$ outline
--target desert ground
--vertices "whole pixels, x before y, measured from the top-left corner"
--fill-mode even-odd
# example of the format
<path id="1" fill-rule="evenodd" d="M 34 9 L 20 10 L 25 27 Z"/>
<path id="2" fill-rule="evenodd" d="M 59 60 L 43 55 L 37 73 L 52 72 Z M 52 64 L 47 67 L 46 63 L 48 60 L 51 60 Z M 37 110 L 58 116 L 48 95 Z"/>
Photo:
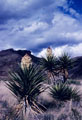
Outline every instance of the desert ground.
<path id="1" fill-rule="evenodd" d="M 73 101 L 65 103 L 66 104 L 62 104 L 58 106 L 58 103 L 53 102 L 53 99 L 49 96 L 48 92 L 49 94 L 49 90 L 47 89 L 46 91 L 39 96 L 39 98 L 41 102 L 41 103 L 46 104 L 48 104 L 46 105 L 50 108 L 47 111 L 39 115 L 38 113 L 38 115 L 34 114 L 36 115 L 29 114 L 29 120 L 82 120 L 82 100 L 79 102 L 73 102 Z M 14 114 L 12 110 L 12 108 L 14 108 L 16 106 L 17 102 L 16 98 L 14 97 L 7 87 L 5 83 L 6 82 L 0 81 L 0 120 L 19 120 L 13 117 L 12 119 L 12 116 L 14 116 L 10 114 Z M 81 85 L 71 84 L 71 86 L 75 88 L 75 87 L 79 89 L 79 90 L 82 95 L 82 80 L 79 80 L 80 84 Z M 10 118 L 7 117 L 9 116 Z"/>

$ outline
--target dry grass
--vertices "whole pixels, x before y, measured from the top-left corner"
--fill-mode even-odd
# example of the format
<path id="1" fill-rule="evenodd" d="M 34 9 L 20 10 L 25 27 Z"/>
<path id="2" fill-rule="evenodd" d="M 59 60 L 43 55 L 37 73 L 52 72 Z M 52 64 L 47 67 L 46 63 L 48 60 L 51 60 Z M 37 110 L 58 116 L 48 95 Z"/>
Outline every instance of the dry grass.
<path id="1" fill-rule="evenodd" d="M 0 120 L 15 120 L 13 119 L 9 119 L 7 118 L 11 116 L 9 115 L 13 113 L 10 113 L 14 110 L 12 110 L 13 106 L 15 106 L 17 102 L 18 101 L 14 98 L 16 97 L 13 97 L 13 96 L 10 92 L 6 86 L 4 82 L 0 81 Z"/>
<path id="2" fill-rule="evenodd" d="M 0 84 L 0 101 L 7 101 L 9 103 L 7 104 L 13 105 L 17 102 L 15 98 L 11 93 L 8 88 L 7 88 L 5 83 L 1 81 Z"/>
<path id="3" fill-rule="evenodd" d="M 56 106 L 59 103 L 55 102 L 57 103 L 53 103 L 52 104 L 53 100 L 49 95 L 48 92 L 49 94 L 49 89 L 46 90 L 46 91 L 39 96 L 39 101 L 40 99 L 41 103 L 43 103 L 49 106 L 51 104 L 53 105 L 49 107 L 51 108 L 49 109 L 44 113 L 41 115 L 35 116 L 35 118 L 32 117 L 28 120 L 81 120 L 82 118 L 82 99 L 79 103 L 77 102 L 72 102 L 72 101 L 65 104 L 58 106 L 60 107 Z M 17 101 L 14 96 L 13 96 L 5 85 L 5 83 L 1 81 L 0 84 L 0 120 L 6 120 L 4 116 L 6 116 L 6 113 L 8 116 L 8 109 L 10 108 L 9 106 L 13 107 L 13 106 L 17 104 Z M 72 85 L 73 87 L 77 87 L 80 91 L 82 94 L 82 84 L 80 85 Z M 74 117 L 74 112 L 80 113 L 78 115 L 77 117 L 76 115 L 77 119 L 75 118 Z M 70 108 L 74 109 L 72 110 L 72 112 Z M 13 119 L 8 119 L 11 120 L 15 120 Z"/>

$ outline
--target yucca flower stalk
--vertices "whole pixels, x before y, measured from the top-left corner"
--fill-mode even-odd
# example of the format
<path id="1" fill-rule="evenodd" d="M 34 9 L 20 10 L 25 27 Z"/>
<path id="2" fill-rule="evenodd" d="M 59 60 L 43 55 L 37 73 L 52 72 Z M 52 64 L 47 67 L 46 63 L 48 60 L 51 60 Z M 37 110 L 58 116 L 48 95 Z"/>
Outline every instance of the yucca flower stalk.
<path id="1" fill-rule="evenodd" d="M 52 50 L 49 46 L 47 49 L 47 55 L 48 57 L 53 56 L 52 51 Z"/>
<path id="2" fill-rule="evenodd" d="M 36 112 L 36 113 L 40 113 L 44 111 L 40 108 L 44 108 L 37 100 L 38 95 L 44 91 L 44 88 L 42 87 L 43 83 L 47 78 L 45 75 L 45 72 L 39 67 L 35 65 L 30 65 L 28 69 L 27 66 L 23 68 L 20 65 L 19 68 L 16 72 L 10 72 L 10 76 L 11 80 L 7 83 L 6 83 L 8 88 L 9 88 L 12 93 L 17 99 L 19 102 L 19 107 L 20 105 L 19 109 L 22 109 L 24 106 L 25 111 L 25 115 L 28 109 L 30 109 Z"/>
<path id="3" fill-rule="evenodd" d="M 32 66 L 32 58 L 27 54 L 26 54 L 22 57 L 21 62 L 21 66 L 22 68 L 27 67 L 28 69 L 31 64 Z"/>

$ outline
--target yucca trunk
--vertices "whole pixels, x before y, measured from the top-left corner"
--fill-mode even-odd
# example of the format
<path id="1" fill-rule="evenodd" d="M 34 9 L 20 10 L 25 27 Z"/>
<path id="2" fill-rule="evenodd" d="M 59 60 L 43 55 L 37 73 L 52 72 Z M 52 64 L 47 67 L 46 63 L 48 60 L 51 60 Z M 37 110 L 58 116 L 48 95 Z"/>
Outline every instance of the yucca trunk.
<path id="1" fill-rule="evenodd" d="M 52 84 L 56 84 L 54 83 L 56 82 L 54 73 L 52 73 Z"/>
<path id="2" fill-rule="evenodd" d="M 54 79 L 53 81 L 53 77 L 52 73 L 48 72 L 48 76 L 49 80 L 48 79 L 48 84 L 51 84 L 52 86 Z"/>
<path id="3" fill-rule="evenodd" d="M 68 77 L 68 73 L 67 69 L 64 69 L 63 80 L 64 78 L 64 83 L 67 81 Z"/>
<path id="4" fill-rule="evenodd" d="M 53 85 L 55 81 L 55 77 L 53 73 L 48 72 L 48 77 L 49 79 L 48 84 L 49 84 Z"/>
<path id="5" fill-rule="evenodd" d="M 71 100 L 67 102 L 66 107 L 66 112 L 70 113 L 72 109 L 72 98 Z"/>
<path id="6" fill-rule="evenodd" d="M 31 109 L 30 104 L 29 106 L 27 99 L 26 101 L 26 97 L 24 101 L 23 112 L 23 118 L 24 120 L 28 120 L 29 119 L 30 109 Z"/>

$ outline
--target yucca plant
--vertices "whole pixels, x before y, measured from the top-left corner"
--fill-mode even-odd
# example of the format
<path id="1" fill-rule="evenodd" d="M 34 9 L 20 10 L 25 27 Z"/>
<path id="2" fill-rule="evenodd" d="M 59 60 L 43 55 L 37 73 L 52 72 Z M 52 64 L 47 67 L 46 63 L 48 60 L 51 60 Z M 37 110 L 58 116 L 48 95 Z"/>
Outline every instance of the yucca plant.
<path id="1" fill-rule="evenodd" d="M 73 62 L 69 55 L 65 53 L 63 55 L 58 58 L 58 62 L 59 66 L 60 69 L 63 74 L 64 82 L 66 82 L 68 77 L 68 70 L 72 68 L 73 66 Z"/>
<path id="2" fill-rule="evenodd" d="M 52 76 L 54 80 L 55 79 L 54 76 L 55 75 L 57 75 L 58 65 L 58 61 L 56 57 L 52 56 L 47 56 L 46 58 L 42 58 L 40 62 L 41 67 L 48 72 L 48 73 L 51 78 Z"/>
<path id="3" fill-rule="evenodd" d="M 29 110 L 29 107 L 33 110 L 38 113 L 42 112 L 42 109 L 39 108 L 44 108 L 39 102 L 38 104 L 37 97 L 40 93 L 44 91 L 44 89 L 42 87 L 44 80 L 46 80 L 47 79 L 43 70 L 39 67 L 35 65 L 30 65 L 28 69 L 26 68 L 28 67 L 21 68 L 21 66 L 19 66 L 19 69 L 15 72 L 10 72 L 10 76 L 11 80 L 7 83 L 7 86 L 15 97 L 16 97 L 19 102 L 20 110 L 23 106 L 25 109 L 25 114 L 28 108 Z"/>
<path id="4" fill-rule="evenodd" d="M 72 100 L 80 100 L 80 94 L 78 90 L 76 89 L 72 89 L 74 88 L 67 86 L 69 85 L 64 84 L 60 83 L 62 84 L 58 84 L 54 85 L 51 89 L 50 87 L 50 95 L 56 100 L 60 102 L 66 102 Z"/>

